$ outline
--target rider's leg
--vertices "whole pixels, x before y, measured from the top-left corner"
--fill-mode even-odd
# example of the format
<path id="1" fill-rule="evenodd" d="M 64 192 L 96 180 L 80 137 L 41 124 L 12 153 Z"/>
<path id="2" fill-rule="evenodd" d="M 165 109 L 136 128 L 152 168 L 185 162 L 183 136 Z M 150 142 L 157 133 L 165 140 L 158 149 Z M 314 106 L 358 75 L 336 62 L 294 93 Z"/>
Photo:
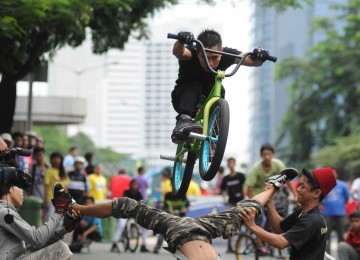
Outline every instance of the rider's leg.
<path id="1" fill-rule="evenodd" d="M 270 188 L 255 196 L 250 200 L 243 200 L 239 202 L 233 207 L 225 211 L 213 214 L 209 214 L 205 216 L 196 219 L 211 235 L 212 238 L 218 237 L 223 236 L 221 237 L 227 238 L 238 233 L 242 224 L 242 220 L 240 218 L 240 210 L 245 207 L 253 207 L 257 210 L 257 214 L 263 213 L 263 207 L 268 201 L 275 192 L 277 190 L 273 187 Z"/>
<path id="2" fill-rule="evenodd" d="M 236 232 L 241 223 L 239 216 L 239 209 L 245 207 L 255 207 L 260 214 L 262 207 L 269 199 L 275 191 L 275 189 L 269 189 L 255 196 L 253 200 L 248 200 L 238 203 L 237 206 L 223 212 L 208 215 L 197 219 L 177 217 L 155 208 L 150 207 L 144 203 L 139 203 L 134 200 L 127 198 L 118 198 L 113 200 L 112 205 L 112 216 L 119 218 L 134 218 L 137 223 L 146 228 L 154 230 L 154 232 L 164 234 L 166 240 L 171 247 L 171 243 L 179 240 L 183 243 L 187 242 L 194 238 L 187 235 L 190 231 L 195 234 L 199 234 L 198 240 L 202 240 L 210 242 L 212 238 L 222 236 L 227 237 Z M 74 209 L 80 210 L 83 215 L 89 215 L 99 217 L 109 217 L 111 202 L 107 203 L 87 206 L 74 205 Z M 223 225 L 218 225 L 220 223 Z"/>
<path id="3" fill-rule="evenodd" d="M 196 111 L 196 107 L 198 103 L 200 96 L 204 94 L 203 90 L 203 86 L 201 82 L 195 81 L 193 82 L 189 82 L 182 85 L 176 86 L 173 92 L 174 94 L 172 95 L 173 103 L 175 109 L 178 113 L 179 115 L 183 114 L 187 115 L 191 117 L 195 117 Z"/>
<path id="4" fill-rule="evenodd" d="M 194 118 L 196 114 L 196 107 L 201 95 L 203 94 L 202 84 L 199 82 L 190 82 L 183 85 L 176 86 L 172 94 L 172 99 L 173 105 L 175 109 L 178 113 L 176 125 L 172 133 L 172 139 L 176 144 L 178 140 L 183 140 L 189 132 L 194 132 L 201 133 L 203 127 L 193 122 L 192 118 Z"/>

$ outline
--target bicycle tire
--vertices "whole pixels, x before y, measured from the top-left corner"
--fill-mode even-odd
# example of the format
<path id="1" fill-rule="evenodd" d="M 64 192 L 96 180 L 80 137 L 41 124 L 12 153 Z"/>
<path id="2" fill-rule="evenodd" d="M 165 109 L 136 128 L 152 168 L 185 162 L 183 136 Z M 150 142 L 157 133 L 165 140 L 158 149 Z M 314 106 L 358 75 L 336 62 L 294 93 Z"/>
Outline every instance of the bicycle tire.
<path id="1" fill-rule="evenodd" d="M 185 195 L 188 189 L 192 176 L 195 163 L 196 159 L 196 154 L 193 152 L 188 151 L 179 156 L 179 157 L 174 163 L 172 179 L 171 178 L 172 188 L 173 194 L 181 196 Z M 181 150 L 182 149 L 180 144 L 178 147 L 177 151 Z M 184 159 L 186 159 L 186 162 L 184 162 Z"/>
<path id="2" fill-rule="evenodd" d="M 257 248 L 255 239 L 250 235 L 246 233 L 240 233 L 238 239 L 236 243 L 235 250 L 236 259 L 239 260 L 243 260 L 245 255 L 249 260 L 249 257 L 254 259 L 257 260 L 259 259 L 259 256 L 257 252 Z"/>
<path id="3" fill-rule="evenodd" d="M 130 223 L 129 228 L 127 224 L 126 229 L 127 229 L 126 236 L 126 247 L 125 251 L 129 250 L 129 251 L 133 253 L 136 252 L 137 249 L 139 244 L 139 239 L 140 235 L 139 233 L 139 229 L 136 223 Z"/>
<path id="4" fill-rule="evenodd" d="M 218 99 L 211 108 L 208 126 L 207 136 L 214 138 L 202 142 L 200 154 L 199 169 L 200 175 L 203 180 L 209 181 L 213 179 L 217 173 L 222 161 L 226 146 L 228 134 L 230 118 L 229 106 L 226 100 L 222 99 Z"/>

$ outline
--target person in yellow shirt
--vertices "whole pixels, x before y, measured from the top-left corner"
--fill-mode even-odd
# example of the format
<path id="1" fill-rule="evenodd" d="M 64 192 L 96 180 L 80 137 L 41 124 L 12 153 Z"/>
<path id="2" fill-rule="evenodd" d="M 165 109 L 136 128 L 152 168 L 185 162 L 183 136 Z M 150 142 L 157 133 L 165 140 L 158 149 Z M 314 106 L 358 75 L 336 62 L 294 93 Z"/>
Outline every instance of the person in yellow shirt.
<path id="1" fill-rule="evenodd" d="M 161 178 L 160 189 L 162 201 L 163 202 L 165 194 L 172 191 L 172 186 L 169 174 L 168 172 L 163 172 Z M 171 175 L 171 172 L 170 173 Z"/>
<path id="2" fill-rule="evenodd" d="M 106 178 L 102 175 L 103 170 L 103 166 L 100 164 L 96 164 L 94 167 L 94 173 L 89 176 L 90 193 L 93 198 L 97 201 L 101 201 L 106 199 L 107 195 L 107 182 Z"/>
<path id="3" fill-rule="evenodd" d="M 45 192 L 44 205 L 47 212 L 45 218 L 45 220 L 47 220 L 49 216 L 53 214 L 56 211 L 50 202 L 53 197 L 53 190 L 52 188 L 56 182 L 58 182 L 62 184 L 62 185 L 65 189 L 69 185 L 70 181 L 69 177 L 67 175 L 63 166 L 63 155 L 59 152 L 56 151 L 52 153 L 51 152 L 50 159 L 51 168 L 48 168 L 45 173 L 44 180 Z"/>
<path id="4" fill-rule="evenodd" d="M 201 194 L 201 190 L 199 185 L 192 179 L 190 182 L 188 189 L 186 193 L 187 196 L 200 196 Z"/>

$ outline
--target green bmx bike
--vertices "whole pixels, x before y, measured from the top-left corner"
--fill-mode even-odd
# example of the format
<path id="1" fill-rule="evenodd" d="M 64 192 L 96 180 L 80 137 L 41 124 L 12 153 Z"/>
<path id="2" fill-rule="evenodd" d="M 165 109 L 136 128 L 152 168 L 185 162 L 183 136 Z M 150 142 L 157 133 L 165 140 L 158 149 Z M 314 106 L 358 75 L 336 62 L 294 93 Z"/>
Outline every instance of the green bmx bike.
<path id="1" fill-rule="evenodd" d="M 194 133 L 189 133 L 189 137 L 182 143 L 178 144 L 175 156 L 168 156 L 160 155 L 161 159 L 169 160 L 174 162 L 172 181 L 173 194 L 185 194 L 191 181 L 193 171 L 196 160 L 199 159 L 199 172 L 202 179 L 206 181 L 212 180 L 215 176 L 221 164 L 226 146 L 230 119 L 229 106 L 226 100 L 221 97 L 222 80 L 226 77 L 232 77 L 243 63 L 246 57 L 254 54 L 251 52 L 245 53 L 241 56 L 234 54 L 205 48 L 201 42 L 194 38 L 193 42 L 200 46 L 201 51 L 206 61 L 206 65 L 210 72 L 214 74 L 215 82 L 210 93 L 206 98 L 202 106 L 197 113 L 194 122 L 202 126 L 202 134 Z M 240 60 L 233 71 L 227 74 L 220 70 L 216 71 L 211 68 L 207 57 L 206 52 L 214 53 L 222 55 L 232 56 Z M 178 39 L 178 35 L 174 34 L 168 34 L 166 38 Z M 268 60 L 275 62 L 278 59 L 269 55 Z"/>

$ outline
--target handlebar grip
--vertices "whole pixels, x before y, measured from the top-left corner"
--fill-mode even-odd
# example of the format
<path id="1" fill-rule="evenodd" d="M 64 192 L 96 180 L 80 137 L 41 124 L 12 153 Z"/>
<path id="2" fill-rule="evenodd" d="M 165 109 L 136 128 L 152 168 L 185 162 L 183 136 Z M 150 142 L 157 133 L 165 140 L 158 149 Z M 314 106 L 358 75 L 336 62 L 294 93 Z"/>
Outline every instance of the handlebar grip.
<path id="1" fill-rule="evenodd" d="M 266 59 L 273 62 L 276 62 L 277 61 L 277 57 L 273 56 L 270 56 Z"/>
<path id="2" fill-rule="evenodd" d="M 167 38 L 171 39 L 175 39 L 178 40 L 178 35 L 176 34 L 168 33 L 167 36 Z"/>

